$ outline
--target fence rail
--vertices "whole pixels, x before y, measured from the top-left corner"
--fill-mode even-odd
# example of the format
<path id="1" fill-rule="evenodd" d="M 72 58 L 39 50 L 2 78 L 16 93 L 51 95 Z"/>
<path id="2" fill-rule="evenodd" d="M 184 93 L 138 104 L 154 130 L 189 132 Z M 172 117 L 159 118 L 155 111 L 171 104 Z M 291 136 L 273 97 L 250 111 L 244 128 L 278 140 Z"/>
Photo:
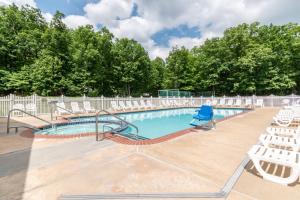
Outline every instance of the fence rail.
<path id="1" fill-rule="evenodd" d="M 47 114 L 51 114 L 51 106 L 50 102 L 56 101 L 63 102 L 67 103 L 73 101 L 82 102 L 86 100 L 90 102 L 93 107 L 98 110 L 104 110 L 110 109 L 111 105 L 111 101 L 115 101 L 118 103 L 119 101 L 142 100 L 150 100 L 152 104 L 158 105 L 162 99 L 175 100 L 179 102 L 194 102 L 194 104 L 199 105 L 204 103 L 208 100 L 218 99 L 217 100 L 223 99 L 227 100 L 232 98 L 235 102 L 235 99 L 241 99 L 243 103 L 246 99 L 251 99 L 253 103 L 258 99 L 263 99 L 264 105 L 266 107 L 281 107 L 284 99 L 288 99 L 291 105 L 300 102 L 300 96 L 294 94 L 287 96 L 276 96 L 272 95 L 268 96 L 238 96 L 206 97 L 168 97 L 164 98 L 160 97 L 102 97 L 89 97 L 85 96 L 79 97 L 68 97 L 64 96 L 48 97 L 39 96 L 35 94 L 34 95 L 22 97 L 23 96 L 17 96 L 13 94 L 7 95 L 9 96 L 0 97 L 0 116 L 3 117 L 8 115 L 9 110 L 16 108 L 21 109 L 23 108 L 27 111 L 31 112 L 36 115 Z M 14 114 L 17 115 L 18 113 Z M 31 107 L 34 106 L 34 108 Z"/>

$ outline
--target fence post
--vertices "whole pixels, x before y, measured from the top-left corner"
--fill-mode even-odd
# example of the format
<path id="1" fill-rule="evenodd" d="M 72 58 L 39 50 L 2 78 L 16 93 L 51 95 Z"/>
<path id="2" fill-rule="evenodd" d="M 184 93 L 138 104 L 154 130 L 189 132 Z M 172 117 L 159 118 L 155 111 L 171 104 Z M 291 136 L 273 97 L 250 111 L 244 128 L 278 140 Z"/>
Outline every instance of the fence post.
<path id="1" fill-rule="evenodd" d="M 34 92 L 33 97 L 33 104 L 35 105 L 35 109 L 34 114 L 37 115 L 38 115 L 38 111 L 37 100 L 37 96 Z"/>
<path id="2" fill-rule="evenodd" d="M 101 99 L 101 110 L 104 110 L 104 96 L 102 94 Z"/>
<path id="3" fill-rule="evenodd" d="M 272 94 L 270 95 L 271 101 L 271 107 L 274 107 L 274 95 Z"/>
<path id="4" fill-rule="evenodd" d="M 294 105 L 295 103 L 295 94 L 293 93 L 291 94 L 292 98 L 292 102 L 291 105 Z"/>

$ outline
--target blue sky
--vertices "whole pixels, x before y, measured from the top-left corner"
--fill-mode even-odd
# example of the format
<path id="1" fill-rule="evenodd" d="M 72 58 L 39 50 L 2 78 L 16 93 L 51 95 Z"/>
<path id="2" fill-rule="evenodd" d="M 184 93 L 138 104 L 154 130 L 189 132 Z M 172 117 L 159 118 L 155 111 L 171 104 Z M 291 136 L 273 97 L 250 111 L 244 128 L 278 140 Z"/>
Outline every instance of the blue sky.
<path id="1" fill-rule="evenodd" d="M 99 1 L 97 0 L 36 0 L 37 6 L 44 12 L 48 12 L 52 14 L 53 14 L 58 10 L 66 15 L 84 15 L 84 11 L 83 8 L 86 4 L 91 3 L 95 3 Z"/>
<path id="2" fill-rule="evenodd" d="M 142 44 L 149 54 L 152 59 L 158 56 L 165 58 L 174 46 L 184 46 L 189 49 L 202 44 L 207 39 L 222 36 L 224 30 L 230 27 L 243 23 L 251 23 L 257 21 L 263 24 L 282 24 L 290 22 L 300 23 L 300 0 L 196 0 L 0 0 L 0 4 L 5 6 L 14 3 L 19 6 L 27 4 L 41 9 L 43 15 L 48 22 L 57 10 L 65 14 L 64 23 L 70 28 L 76 28 L 83 25 L 90 24 L 97 28 L 105 26 L 118 38 L 126 37 L 134 39 Z"/>

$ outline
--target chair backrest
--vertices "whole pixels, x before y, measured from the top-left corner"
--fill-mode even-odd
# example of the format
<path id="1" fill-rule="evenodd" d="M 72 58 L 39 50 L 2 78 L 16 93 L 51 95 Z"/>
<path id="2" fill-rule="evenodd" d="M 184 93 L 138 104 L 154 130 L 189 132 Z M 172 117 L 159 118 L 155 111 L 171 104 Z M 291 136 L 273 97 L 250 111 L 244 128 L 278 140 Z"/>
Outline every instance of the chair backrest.
<path id="1" fill-rule="evenodd" d="M 236 99 L 235 105 L 241 105 L 241 99 Z"/>
<path id="2" fill-rule="evenodd" d="M 127 100 L 129 101 L 126 101 L 126 103 L 127 107 L 132 108 L 133 107 L 131 101 Z"/>
<path id="3" fill-rule="evenodd" d="M 290 101 L 289 99 L 283 99 L 282 101 L 282 105 L 289 105 Z"/>
<path id="4" fill-rule="evenodd" d="M 146 106 L 144 101 L 142 100 L 140 100 L 140 104 L 143 108 L 144 107 Z"/>
<path id="5" fill-rule="evenodd" d="M 133 101 L 133 103 L 134 107 L 135 107 L 139 108 L 140 106 L 137 101 Z"/>
<path id="6" fill-rule="evenodd" d="M 56 105 L 57 105 L 59 109 L 62 108 L 65 109 L 65 105 L 64 102 L 57 102 Z M 60 108 L 59 108 L 59 107 L 60 107 Z"/>
<path id="7" fill-rule="evenodd" d="M 118 107 L 116 101 L 112 101 L 110 102 L 113 109 L 119 108 Z"/>
<path id="8" fill-rule="evenodd" d="M 227 104 L 228 105 L 232 105 L 233 103 L 233 99 L 228 99 Z"/>
<path id="9" fill-rule="evenodd" d="M 149 99 L 148 101 L 147 99 L 146 104 L 148 106 L 152 106 L 152 104 Z"/>
<path id="10" fill-rule="evenodd" d="M 123 101 L 119 101 L 119 104 L 121 108 L 126 108 L 126 107 Z"/>
<path id="11" fill-rule="evenodd" d="M 80 111 L 80 109 L 78 103 L 79 102 L 71 102 L 70 105 L 71 103 L 71 107 L 73 111 Z"/>
<path id="12" fill-rule="evenodd" d="M 246 99 L 245 104 L 247 105 L 251 105 L 252 104 L 252 100 L 250 99 Z"/>
<path id="13" fill-rule="evenodd" d="M 205 101 L 204 105 L 209 105 L 210 106 L 211 105 L 211 101 L 209 99 Z"/>
<path id="14" fill-rule="evenodd" d="M 200 108 L 199 112 L 198 110 L 198 115 L 206 116 L 207 118 L 212 119 L 213 115 L 213 107 L 211 106 L 206 105 L 202 105 Z"/>
<path id="15" fill-rule="evenodd" d="M 225 99 L 223 98 L 221 99 L 220 100 L 219 104 L 222 105 L 226 104 L 225 103 Z"/>
<path id="16" fill-rule="evenodd" d="M 28 105 L 27 103 L 25 107 L 26 111 L 28 111 L 35 112 L 36 110 L 36 104 L 30 103 Z"/>
<path id="17" fill-rule="evenodd" d="M 263 106 L 263 99 L 257 99 L 256 105 L 261 106 Z"/>
<path id="18" fill-rule="evenodd" d="M 23 104 L 17 103 L 19 104 L 15 104 L 11 107 L 14 109 L 26 110 L 25 109 L 25 108 Z"/>
<path id="19" fill-rule="evenodd" d="M 91 110 L 91 108 L 92 110 L 91 105 L 89 101 L 83 101 L 83 106 L 85 110 Z"/>

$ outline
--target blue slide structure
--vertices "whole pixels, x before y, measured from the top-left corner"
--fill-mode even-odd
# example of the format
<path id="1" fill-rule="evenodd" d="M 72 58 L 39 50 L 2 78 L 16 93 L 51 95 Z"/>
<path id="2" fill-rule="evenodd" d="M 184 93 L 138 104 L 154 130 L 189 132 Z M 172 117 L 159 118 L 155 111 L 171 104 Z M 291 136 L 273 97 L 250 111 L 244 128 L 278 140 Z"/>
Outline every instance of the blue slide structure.
<path id="1" fill-rule="evenodd" d="M 202 105 L 199 110 L 197 110 L 198 113 L 194 115 L 193 114 L 193 119 L 190 123 L 190 125 L 195 126 L 199 126 L 207 123 L 204 122 L 212 122 L 214 128 L 213 115 L 213 107 L 211 106 L 206 105 Z"/>

